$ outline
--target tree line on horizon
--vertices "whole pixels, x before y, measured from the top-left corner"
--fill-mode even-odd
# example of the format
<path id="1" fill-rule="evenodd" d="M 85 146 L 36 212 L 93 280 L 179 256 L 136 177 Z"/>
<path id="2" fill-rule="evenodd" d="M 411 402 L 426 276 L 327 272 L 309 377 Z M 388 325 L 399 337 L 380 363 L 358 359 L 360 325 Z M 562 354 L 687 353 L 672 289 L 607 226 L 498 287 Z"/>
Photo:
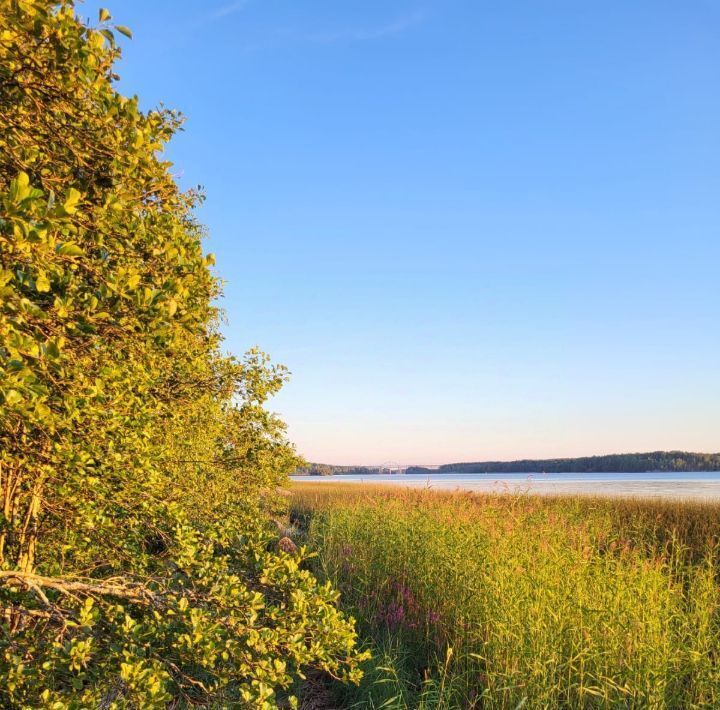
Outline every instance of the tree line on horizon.
<path id="1" fill-rule="evenodd" d="M 309 464 L 301 466 L 295 470 L 294 475 L 310 475 L 317 476 L 340 475 L 357 475 L 378 474 L 382 472 L 381 467 L 355 466 L 346 466 L 317 463 L 309 463 Z"/>
<path id="2" fill-rule="evenodd" d="M 705 471 L 720 471 L 720 454 L 673 451 L 668 452 L 656 451 L 657 452 L 621 454 L 567 458 L 543 459 L 526 459 L 510 461 L 465 462 L 444 464 L 436 468 L 417 466 L 411 466 L 406 469 L 406 474 L 471 473 L 615 473 Z M 327 476 L 332 475 L 367 475 L 383 473 L 382 467 L 358 466 L 343 466 L 328 464 L 312 463 L 295 469 L 295 475 Z"/>
<path id="3" fill-rule="evenodd" d="M 422 467 L 410 467 L 407 473 L 513 473 L 617 473 L 701 471 L 720 471 L 720 454 L 695 453 L 676 451 L 666 452 L 658 451 L 646 453 L 616 454 L 584 457 L 547 459 L 527 459 L 505 462 L 499 461 L 456 463 L 444 464 L 436 470 Z"/>

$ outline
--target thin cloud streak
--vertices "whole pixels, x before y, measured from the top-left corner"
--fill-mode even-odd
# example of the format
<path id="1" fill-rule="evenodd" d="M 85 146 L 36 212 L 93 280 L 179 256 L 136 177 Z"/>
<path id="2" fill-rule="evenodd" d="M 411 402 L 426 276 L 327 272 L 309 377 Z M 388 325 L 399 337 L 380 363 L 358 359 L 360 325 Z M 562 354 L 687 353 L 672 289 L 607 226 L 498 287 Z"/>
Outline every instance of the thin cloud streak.
<path id="1" fill-rule="evenodd" d="M 250 0 L 236 0 L 236 1 L 218 8 L 215 12 L 212 13 L 212 18 L 217 19 L 231 15 L 243 10 Z"/>
<path id="2" fill-rule="evenodd" d="M 307 34 L 303 37 L 306 41 L 330 43 L 345 41 L 366 41 L 401 34 L 424 21 L 426 14 L 424 10 L 418 10 L 411 14 L 400 18 L 390 23 L 373 28 L 365 29 L 351 29 L 327 33 L 319 33 Z"/>

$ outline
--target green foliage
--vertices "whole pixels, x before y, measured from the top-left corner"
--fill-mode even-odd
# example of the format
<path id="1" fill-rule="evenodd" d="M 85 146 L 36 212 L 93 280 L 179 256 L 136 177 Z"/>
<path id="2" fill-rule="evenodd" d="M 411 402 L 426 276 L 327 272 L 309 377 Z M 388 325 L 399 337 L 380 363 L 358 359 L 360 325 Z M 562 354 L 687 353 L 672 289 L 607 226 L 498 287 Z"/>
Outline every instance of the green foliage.
<path id="1" fill-rule="evenodd" d="M 98 29 L 80 23 L 71 1 L 0 0 L 0 506 L 0 703 L 5 707 L 144 707 L 217 703 L 274 708 L 309 667 L 343 678 L 358 678 L 353 623 L 336 610 L 336 593 L 305 570 L 304 551 L 281 552 L 266 517 L 279 505 L 274 490 L 300 462 L 286 439 L 283 424 L 263 407 L 287 375 L 254 350 L 242 362 L 221 355 L 214 300 L 221 294 L 192 212 L 200 195 L 179 190 L 161 151 L 182 122 L 178 114 L 164 109 L 142 112 L 136 98 L 124 98 L 114 88 L 113 64 L 119 55 L 113 31 L 129 36 L 127 27 L 109 27 L 110 13 L 101 9 Z"/>
<path id="2" fill-rule="evenodd" d="M 621 454 L 572 458 L 507 461 L 494 461 L 444 464 L 437 468 L 428 468 L 420 466 L 411 466 L 406 469 L 405 473 L 425 475 L 444 473 L 544 473 L 567 472 L 573 473 L 606 472 L 633 472 L 716 471 L 720 470 L 720 454 L 709 454 L 672 451 L 664 452 Z M 387 473 L 387 470 L 379 467 L 357 466 L 343 466 L 315 463 L 300 466 L 294 473 L 301 475 L 367 475 Z"/>
<path id="3" fill-rule="evenodd" d="M 339 475 L 357 475 L 380 474 L 384 471 L 378 467 L 354 466 L 344 466 L 316 463 L 312 463 L 302 466 L 292 473 L 296 475 L 312 475 L 316 476 Z"/>
<path id="4" fill-rule="evenodd" d="M 543 473 L 623 472 L 627 473 L 638 472 L 711 471 L 720 471 L 720 454 L 693 453 L 678 451 L 657 451 L 646 453 L 616 454 L 573 458 L 508 461 L 494 461 L 444 464 L 437 469 L 430 469 L 418 466 L 409 467 L 406 473 L 415 474 L 448 473 Z"/>
<path id="5" fill-rule="evenodd" d="M 643 707 L 664 708 L 717 707 L 720 703 L 720 591 L 717 584 L 719 564 L 720 505 L 633 500 L 460 494 L 305 483 L 295 486 L 293 512 L 296 523 L 305 525 L 308 545 L 318 552 L 318 570 L 341 590 L 344 608 L 357 615 L 361 635 L 375 652 L 359 691 L 340 689 L 343 706 L 371 708 L 454 708 Z"/>

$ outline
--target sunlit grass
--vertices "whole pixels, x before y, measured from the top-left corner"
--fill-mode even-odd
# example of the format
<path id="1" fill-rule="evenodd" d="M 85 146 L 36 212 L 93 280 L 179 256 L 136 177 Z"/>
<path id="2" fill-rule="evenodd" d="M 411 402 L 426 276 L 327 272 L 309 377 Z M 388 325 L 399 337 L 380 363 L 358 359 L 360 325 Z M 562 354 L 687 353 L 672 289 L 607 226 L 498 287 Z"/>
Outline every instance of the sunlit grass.
<path id="1" fill-rule="evenodd" d="M 318 569 L 342 591 L 342 604 L 356 616 L 363 636 L 376 653 L 361 689 L 343 703 L 370 708 L 658 707 L 679 708 L 720 706 L 720 644 L 718 570 L 720 505 L 687 502 L 442 493 L 392 488 L 300 484 L 293 489 L 293 520 L 317 554 Z"/>

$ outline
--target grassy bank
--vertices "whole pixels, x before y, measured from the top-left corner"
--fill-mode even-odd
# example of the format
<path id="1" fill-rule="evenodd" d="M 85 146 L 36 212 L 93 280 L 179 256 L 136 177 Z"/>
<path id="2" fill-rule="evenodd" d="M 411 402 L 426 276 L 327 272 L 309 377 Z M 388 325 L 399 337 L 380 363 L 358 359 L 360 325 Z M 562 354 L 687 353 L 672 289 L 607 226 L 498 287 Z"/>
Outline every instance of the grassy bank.
<path id="1" fill-rule="evenodd" d="M 302 484 L 293 488 L 292 517 L 297 536 L 317 552 L 317 570 L 341 589 L 343 606 L 357 617 L 362 638 L 375 654 L 359 691 L 338 690 L 337 705 L 375 708 L 658 707 L 679 708 L 720 706 L 720 592 L 718 588 L 718 536 L 720 532 L 720 505 L 632 500 L 485 495 Z"/>

